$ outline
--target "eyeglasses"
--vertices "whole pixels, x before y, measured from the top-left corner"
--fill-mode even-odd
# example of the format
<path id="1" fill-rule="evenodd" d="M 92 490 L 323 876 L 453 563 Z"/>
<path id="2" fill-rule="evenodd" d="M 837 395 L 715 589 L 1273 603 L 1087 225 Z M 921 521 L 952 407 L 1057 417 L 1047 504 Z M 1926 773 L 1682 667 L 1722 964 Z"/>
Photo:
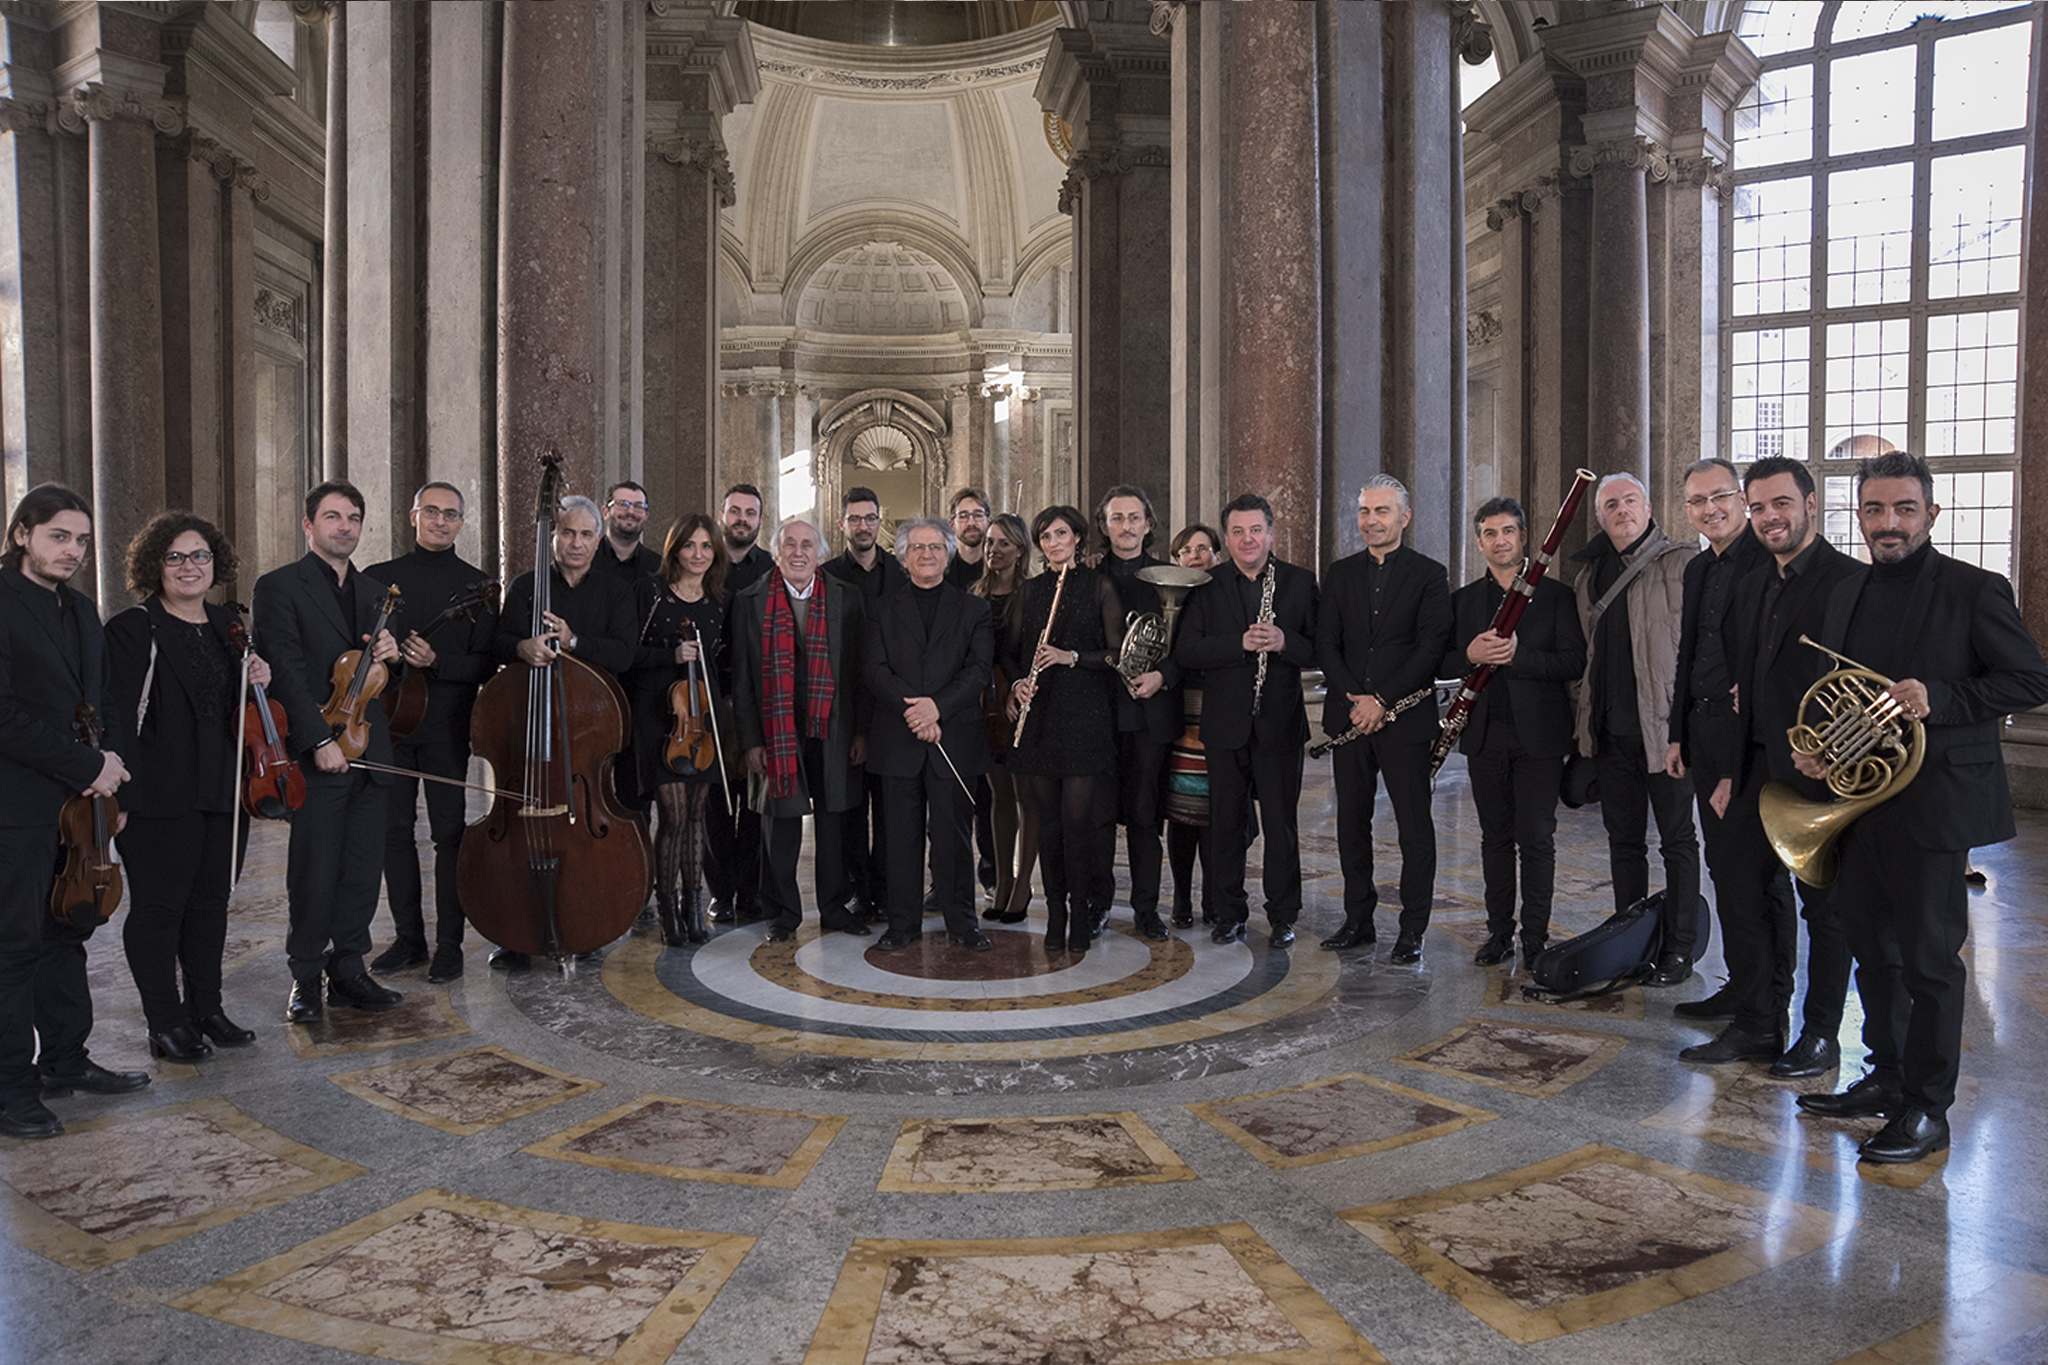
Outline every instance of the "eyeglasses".
<path id="1" fill-rule="evenodd" d="M 855 514 L 847 513 L 843 519 L 848 525 L 878 525 L 881 519 L 880 513 L 868 514 Z"/>
<path id="2" fill-rule="evenodd" d="M 1724 506 L 1729 500 L 1741 498 L 1740 490 L 1728 489 L 1710 495 L 1685 498 L 1683 505 L 1688 511 L 1696 511 L 1709 505 Z"/>
<path id="3" fill-rule="evenodd" d="M 645 501 L 638 501 L 614 499 L 605 504 L 609 508 L 636 511 L 645 514 L 649 509 L 649 504 Z"/>
<path id="4" fill-rule="evenodd" d="M 424 520 L 434 521 L 461 522 L 466 514 L 460 509 L 448 509 L 427 505 L 415 509 L 418 516 Z"/>
<path id="5" fill-rule="evenodd" d="M 944 554 L 947 546 L 942 542 L 913 542 L 906 547 L 907 553 L 916 554 Z"/>
<path id="6" fill-rule="evenodd" d="M 989 513 L 984 510 L 972 511 L 963 509 L 953 512 L 952 520 L 956 522 L 980 522 L 985 523 L 990 520 Z"/>
<path id="7" fill-rule="evenodd" d="M 174 568 L 182 566 L 188 562 L 202 567 L 212 562 L 215 557 L 210 550 L 201 549 L 190 552 L 170 551 L 164 555 L 163 562 L 165 566 Z"/>

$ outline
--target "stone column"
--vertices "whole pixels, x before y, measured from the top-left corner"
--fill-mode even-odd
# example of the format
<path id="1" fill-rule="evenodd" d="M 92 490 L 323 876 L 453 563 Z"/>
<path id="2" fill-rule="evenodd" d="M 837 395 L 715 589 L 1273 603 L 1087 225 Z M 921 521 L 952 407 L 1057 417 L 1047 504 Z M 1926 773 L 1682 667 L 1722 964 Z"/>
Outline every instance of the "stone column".
<path id="1" fill-rule="evenodd" d="M 1221 62 L 1213 56 L 1230 16 L 1220 7 L 1156 2 L 1152 21 L 1169 36 L 1172 76 L 1169 184 L 1172 198 L 1170 345 L 1171 362 L 1169 428 L 1170 483 L 1163 502 L 1155 495 L 1158 510 L 1172 531 L 1195 521 L 1213 522 L 1227 494 L 1221 492 L 1222 415 L 1219 314 L 1224 260 L 1220 239 L 1220 82 Z"/>
<path id="2" fill-rule="evenodd" d="M 4 451 L 5 477 L 0 492 L 9 511 L 30 486 L 64 477 L 66 368 L 62 336 L 62 258 L 70 246 L 60 229 L 59 177 L 53 107 L 46 74 L 28 63 L 48 63 L 48 33 L 24 25 L 18 13 L 0 18 L 7 39 L 6 96 L 0 96 L 0 277 L 16 287 L 0 291 L 0 451 Z"/>
<path id="3" fill-rule="evenodd" d="M 2037 43 L 2033 69 L 2033 145 L 2029 162 L 2035 169 L 2028 185 L 2027 238 L 2023 254 L 2028 273 L 2021 292 L 2021 355 L 2024 367 L 2020 377 L 2018 449 L 2020 453 L 2016 506 L 2028 506 L 2033 492 L 2048 489 L 2048 178 L 2042 171 L 2048 164 L 2048 53 Z M 2037 533 L 2019 535 L 2015 582 L 2019 604 L 2029 630 L 2036 641 L 2048 640 L 2048 537 Z M 2041 791 L 2048 798 L 2048 784 Z"/>
<path id="4" fill-rule="evenodd" d="M 324 212 L 322 247 L 321 420 L 318 440 L 321 466 L 327 479 L 345 478 L 348 470 L 348 215 L 348 22 L 346 5 L 336 0 L 322 0 L 327 26 L 327 79 L 326 94 Z"/>

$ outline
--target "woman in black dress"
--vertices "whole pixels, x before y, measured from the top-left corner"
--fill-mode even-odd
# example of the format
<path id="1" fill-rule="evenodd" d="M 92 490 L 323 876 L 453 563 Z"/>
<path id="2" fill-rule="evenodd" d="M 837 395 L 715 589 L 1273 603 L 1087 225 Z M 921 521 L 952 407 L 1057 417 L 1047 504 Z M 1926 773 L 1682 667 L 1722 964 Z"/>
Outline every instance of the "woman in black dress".
<path id="1" fill-rule="evenodd" d="M 1014 728 L 1008 703 L 1012 676 L 998 663 L 984 699 L 984 722 L 993 762 L 988 775 L 991 794 L 991 828 L 997 875 L 992 901 L 982 918 L 1009 924 L 1021 923 L 1027 917 L 1038 844 L 1038 817 L 1035 799 L 1022 789 L 1008 768 Z M 992 518 L 986 535 L 983 572 L 969 591 L 989 601 L 997 641 L 1006 641 L 1009 619 L 1019 604 L 1018 590 L 1029 572 L 1030 535 L 1021 517 L 1005 512 Z"/>
<path id="2" fill-rule="evenodd" d="M 1122 644 L 1123 612 L 1110 579 L 1077 561 L 1086 539 L 1086 521 L 1076 508 L 1056 505 L 1037 515 L 1032 534 L 1046 562 L 1045 571 L 1024 583 L 1006 635 L 1005 666 L 1013 678 L 1012 714 L 1028 706 L 1023 732 L 1008 761 L 1009 772 L 1027 787 L 1039 810 L 1039 865 L 1047 899 L 1047 950 L 1086 951 L 1098 909 L 1106 914 L 1113 892 L 1110 841 L 1100 837 L 1101 826 L 1114 815 L 1114 716 L 1112 686 L 1118 683 L 1115 665 Z"/>
<path id="3" fill-rule="evenodd" d="M 698 512 L 681 519 L 669 530 L 657 576 L 640 580 L 635 587 L 638 618 L 642 624 L 634 659 L 624 684 L 632 705 L 632 757 L 637 791 L 651 795 L 660 807 L 654 853 L 657 906 L 664 942 L 671 946 L 708 941 L 700 888 L 706 803 L 725 775 L 716 761 L 706 771 L 677 771 L 666 762 L 665 749 L 674 718 L 669 695 L 672 685 L 687 678 L 692 660 L 715 698 L 728 692 L 724 628 L 729 604 L 724 589 L 727 564 L 715 522 Z"/>
<path id="4" fill-rule="evenodd" d="M 122 934 L 126 956 L 144 1008 L 151 1056 L 185 1063 L 211 1055 L 211 1044 L 237 1048 L 254 1042 L 255 1032 L 236 1025 L 222 1010 L 222 971 L 241 768 L 235 737 L 241 660 L 226 638 L 236 614 L 205 599 L 209 589 L 233 583 L 238 559 L 220 530 L 190 512 L 164 512 L 147 523 L 127 548 L 127 585 L 143 601 L 106 622 L 110 707 L 130 737 L 125 758 L 133 776 L 119 794 L 126 824 L 117 841 L 127 872 L 131 908 Z M 269 665 L 251 656 L 250 681 L 268 686 Z"/>

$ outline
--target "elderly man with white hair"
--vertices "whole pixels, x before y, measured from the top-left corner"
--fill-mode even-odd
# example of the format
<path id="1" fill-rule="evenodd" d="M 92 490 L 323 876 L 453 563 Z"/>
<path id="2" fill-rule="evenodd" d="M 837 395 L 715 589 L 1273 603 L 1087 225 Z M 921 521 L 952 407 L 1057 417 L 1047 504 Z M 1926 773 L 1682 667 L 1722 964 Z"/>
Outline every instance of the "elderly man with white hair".
<path id="1" fill-rule="evenodd" d="M 1647 815 L 1655 813 L 1665 874 L 1665 931 L 1660 958 L 1646 984 L 1666 987 L 1688 980 L 1695 960 L 1700 861 L 1690 778 L 1669 776 L 1665 762 L 1681 632 L 1684 568 L 1697 551 L 1692 543 L 1670 541 L 1653 521 L 1647 487 L 1631 473 L 1604 477 L 1595 491 L 1596 518 L 1602 530 L 1572 559 L 1583 566 L 1573 586 L 1588 653 L 1575 713 L 1578 750 L 1596 761 L 1616 909 L 1625 908 L 1649 894 Z"/>
<path id="2" fill-rule="evenodd" d="M 814 885 L 821 929 L 865 937 L 869 929 L 850 915 L 840 824 L 865 791 L 857 770 L 865 759 L 869 698 L 861 678 L 865 612 L 858 589 L 819 573 L 825 536 L 809 521 L 791 518 L 778 528 L 775 539 L 776 567 L 739 593 L 732 608 L 733 689 L 737 728 L 749 771 L 749 803 L 763 818 L 761 900 L 771 942 L 791 941 L 804 918 L 796 876 L 805 815 L 814 821 Z"/>

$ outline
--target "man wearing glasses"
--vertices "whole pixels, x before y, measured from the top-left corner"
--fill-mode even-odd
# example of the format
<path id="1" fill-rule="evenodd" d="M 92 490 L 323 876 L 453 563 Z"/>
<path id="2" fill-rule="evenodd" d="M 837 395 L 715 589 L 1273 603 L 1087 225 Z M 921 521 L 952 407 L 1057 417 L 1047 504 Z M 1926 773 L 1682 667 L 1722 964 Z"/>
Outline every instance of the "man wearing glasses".
<path id="1" fill-rule="evenodd" d="M 982 490 L 969 486 L 956 491 L 951 501 L 949 516 L 956 543 L 955 555 L 947 567 L 946 580 L 950 585 L 964 589 L 971 587 L 981 576 L 985 540 L 990 522 L 989 502 Z"/>
<path id="2" fill-rule="evenodd" d="M 843 493 L 841 527 L 845 548 L 842 554 L 822 566 L 822 572 L 852 588 L 861 598 L 864 610 L 872 617 L 880 600 L 910 580 L 898 560 L 878 544 L 881 520 L 878 494 L 866 487 L 852 487 Z M 862 776 L 865 793 L 841 823 L 846 876 L 855 899 L 854 914 L 881 914 L 887 908 L 885 860 L 872 854 L 883 845 L 883 801 L 879 779 Z"/>
<path id="3" fill-rule="evenodd" d="M 630 584 L 641 578 L 654 576 L 659 571 L 660 555 L 642 542 L 642 533 L 649 516 L 649 503 L 645 490 L 637 483 L 625 481 L 612 486 L 603 509 L 605 534 L 599 544 L 593 568 L 617 577 Z"/>
<path id="4" fill-rule="evenodd" d="M 497 620 L 494 604 L 440 626 L 430 640 L 422 636 L 444 609 L 490 575 L 459 556 L 455 546 L 466 516 L 465 495 L 452 484 L 432 481 L 417 491 L 410 516 L 415 535 L 414 551 L 367 571 L 373 581 L 402 586 L 403 598 L 389 625 L 407 671 L 425 675 L 427 707 L 414 729 L 393 741 L 395 767 L 460 780 L 466 776 L 470 751 L 470 713 L 479 688 L 496 670 L 491 648 Z M 436 924 L 430 962 L 422 908 L 421 867 L 415 829 L 420 779 L 400 776 L 391 781 L 384 861 L 385 881 L 395 935 L 393 943 L 370 964 L 375 972 L 390 972 L 428 963 L 428 982 L 441 985 L 462 975 L 464 916 L 457 894 L 457 857 L 465 826 L 465 800 L 462 788 L 427 782 L 426 798 L 436 877 Z M 386 697 L 399 695 L 403 674 L 387 686 Z"/>

